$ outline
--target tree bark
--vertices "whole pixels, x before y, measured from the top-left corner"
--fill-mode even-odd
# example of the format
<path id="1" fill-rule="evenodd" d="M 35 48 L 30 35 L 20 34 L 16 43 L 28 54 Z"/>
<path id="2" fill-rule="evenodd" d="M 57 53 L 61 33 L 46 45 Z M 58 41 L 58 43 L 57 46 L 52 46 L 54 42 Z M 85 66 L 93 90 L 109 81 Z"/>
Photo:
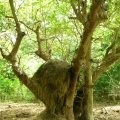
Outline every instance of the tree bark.
<path id="1" fill-rule="evenodd" d="M 92 79 L 92 75 L 91 64 L 92 66 L 91 59 L 91 43 L 88 49 L 88 51 L 86 55 L 85 69 L 84 74 L 84 83 L 85 81 L 84 90 L 84 97 L 82 107 L 82 113 L 81 120 L 93 120 L 93 86 Z"/>

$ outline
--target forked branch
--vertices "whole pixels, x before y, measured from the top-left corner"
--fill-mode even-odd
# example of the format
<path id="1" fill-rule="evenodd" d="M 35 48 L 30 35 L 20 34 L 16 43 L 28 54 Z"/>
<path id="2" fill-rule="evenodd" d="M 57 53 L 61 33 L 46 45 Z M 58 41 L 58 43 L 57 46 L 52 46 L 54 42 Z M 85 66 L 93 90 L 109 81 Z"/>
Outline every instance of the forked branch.
<path id="1" fill-rule="evenodd" d="M 97 26 L 102 21 L 100 20 L 99 20 L 98 16 L 100 7 L 104 2 L 104 0 L 96 0 L 94 1 L 96 2 L 92 3 L 89 14 L 88 13 L 88 18 L 86 22 L 84 24 L 84 30 L 82 35 L 80 44 L 79 45 L 78 50 L 74 59 L 73 60 L 72 72 L 72 76 L 70 84 L 70 89 L 68 94 L 66 98 L 66 102 L 67 110 L 72 113 L 73 110 L 72 109 L 74 99 L 74 95 L 75 93 L 77 80 L 79 73 L 80 68 L 83 63 L 84 63 L 86 54 L 87 54 L 88 49 L 91 43 L 92 37 L 94 31 Z M 68 120 L 73 120 L 74 118 L 68 118 Z M 75 7 L 75 11 L 76 13 L 76 9 Z M 69 115 L 67 116 L 69 117 Z M 74 5 L 73 6 L 74 8 Z"/>
<path id="2" fill-rule="evenodd" d="M 76 6 L 73 0 L 71 0 L 71 5 L 76 16 L 77 17 L 68 17 L 71 19 L 78 19 L 83 25 L 86 21 L 87 17 L 87 0 L 83 1 L 81 0 L 77 0 L 77 4 Z"/>
<path id="3" fill-rule="evenodd" d="M 1 50 L 2 56 L 7 60 L 11 62 L 12 63 L 16 61 L 15 59 L 17 59 L 15 57 L 17 53 L 22 40 L 25 34 L 25 33 L 21 31 L 20 25 L 17 17 L 15 12 L 15 8 L 13 2 L 13 0 L 9 0 L 9 2 L 11 9 L 14 21 L 15 21 L 16 27 L 17 35 L 15 43 L 15 45 L 14 45 L 12 50 L 9 55 L 5 55 L 2 50 L 2 47 Z"/>
<path id="4" fill-rule="evenodd" d="M 84 24 L 83 25 L 87 24 L 85 23 L 89 21 L 93 22 L 97 20 L 100 21 L 106 20 L 107 19 L 106 12 L 106 11 L 108 7 L 105 7 L 107 6 L 102 4 L 106 1 L 104 0 L 92 0 L 92 7 L 90 9 L 90 13 L 86 12 L 88 11 L 87 8 L 88 10 L 87 5 L 87 0 L 77 0 L 77 2 L 76 2 L 73 0 L 69 1 L 71 2 L 71 5 L 76 16 L 77 17 L 68 17 L 71 19 L 76 19 L 80 21 L 80 23 Z"/>
<path id="5" fill-rule="evenodd" d="M 16 27 L 17 32 L 20 33 L 21 31 L 20 25 L 17 17 L 15 11 L 16 13 L 15 8 L 13 2 L 13 0 L 9 0 L 9 2 L 12 13 L 14 21 L 15 21 Z"/>
<path id="6" fill-rule="evenodd" d="M 37 26 L 36 29 L 34 29 L 30 27 L 22 21 L 20 21 L 23 25 L 36 34 L 36 38 L 38 45 L 38 50 L 34 53 L 41 58 L 46 61 L 50 59 L 50 57 L 44 53 L 43 54 L 42 45 L 41 44 L 43 40 L 47 40 L 46 39 L 42 39 L 40 36 L 39 30 L 40 28 L 40 26 Z"/>
<path id="7" fill-rule="evenodd" d="M 111 65 L 115 62 L 120 59 L 120 48 L 119 46 L 119 50 L 118 48 L 119 52 L 116 54 L 112 54 L 112 53 L 105 58 L 107 59 L 105 59 L 100 63 L 102 64 L 99 64 L 96 68 L 93 73 L 92 78 L 93 84 L 99 76 Z"/>
<path id="8" fill-rule="evenodd" d="M 16 56 L 17 53 L 22 40 L 25 34 L 25 33 L 21 31 L 20 25 L 16 14 L 15 12 L 15 8 L 13 2 L 13 0 L 9 0 L 9 2 L 11 9 L 14 21 L 15 21 L 17 34 L 15 44 L 13 47 L 12 51 L 7 55 L 5 54 L 1 46 L 0 50 L 1 54 L 2 54 L 3 58 L 10 62 L 12 64 L 12 68 L 14 72 L 18 77 L 20 80 L 21 81 L 26 85 L 28 78 L 27 74 L 20 68 L 17 61 Z M 24 78 L 26 79 L 23 79 Z"/>
<path id="9" fill-rule="evenodd" d="M 118 30 L 115 30 L 115 36 L 113 42 L 111 44 L 106 50 L 105 56 L 102 61 L 96 68 L 93 72 L 92 78 L 93 80 L 91 81 L 95 82 L 98 77 L 111 65 L 115 62 L 120 59 L 120 46 L 116 48 L 115 43 L 116 45 L 116 41 L 119 40 L 118 37 Z M 111 53 L 110 51 L 111 49 Z"/>
<path id="10" fill-rule="evenodd" d="M 42 39 L 41 40 L 39 32 L 40 26 L 37 26 L 36 30 L 35 30 L 37 42 L 38 42 L 38 49 L 35 53 L 41 58 L 46 61 L 50 59 L 45 53 L 43 53 L 41 45 Z"/>

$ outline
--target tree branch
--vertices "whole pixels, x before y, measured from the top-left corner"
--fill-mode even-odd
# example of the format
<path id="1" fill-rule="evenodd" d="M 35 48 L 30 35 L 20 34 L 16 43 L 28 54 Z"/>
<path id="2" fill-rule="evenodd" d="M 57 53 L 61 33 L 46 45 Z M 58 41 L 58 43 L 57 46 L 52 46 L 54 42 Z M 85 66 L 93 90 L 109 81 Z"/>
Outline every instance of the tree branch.
<path id="1" fill-rule="evenodd" d="M 35 93 L 38 93 L 38 90 L 32 81 L 29 80 L 31 80 L 28 76 L 20 67 L 17 61 L 16 55 L 17 53 L 22 40 L 25 34 L 25 33 L 21 31 L 20 22 L 18 20 L 16 13 L 15 8 L 13 4 L 13 0 L 9 0 L 9 2 L 11 9 L 14 21 L 15 21 L 16 26 L 16 30 L 17 34 L 15 44 L 11 52 L 9 53 L 11 54 L 6 55 L 3 49 L 1 48 L 3 47 L 0 47 L 0 51 L 4 59 L 5 59 L 11 63 L 12 65 L 12 69 L 15 74 L 24 85 L 26 85 L 38 98 L 38 94 Z M 39 27 L 37 27 L 36 31 L 33 32 L 36 32 L 37 37 L 37 41 L 38 39 L 40 43 L 39 50 L 40 51 L 41 51 L 40 46 L 41 48 L 41 40 L 39 36 Z M 12 18 L 11 16 L 10 18 Z"/>
<path id="2" fill-rule="evenodd" d="M 95 19 L 99 19 L 97 20 L 102 21 L 106 19 L 107 19 L 106 13 L 104 12 L 108 9 L 106 8 L 105 8 L 103 4 L 105 1 L 103 0 L 92 0 L 92 6 L 90 10 L 92 12 L 88 14 L 87 11 L 87 0 L 83 1 L 82 0 L 78 0 L 77 7 L 76 6 L 73 0 L 70 1 L 70 2 L 74 12 L 76 16 L 77 17 L 68 17 L 71 19 L 77 19 L 84 25 L 87 21 L 91 20 L 91 22 L 95 21 Z"/>
<path id="3" fill-rule="evenodd" d="M 20 33 L 21 31 L 19 22 L 15 12 L 15 8 L 13 4 L 13 0 L 9 0 L 9 2 L 11 9 L 14 21 L 15 21 L 16 27 L 17 32 Z"/>
<path id="4" fill-rule="evenodd" d="M 120 59 L 120 46 L 115 49 L 115 44 L 118 38 L 118 29 L 116 29 L 115 32 L 115 36 L 113 41 L 109 47 L 108 47 L 106 51 L 105 56 L 102 61 L 100 65 L 98 65 L 94 71 L 92 76 L 93 80 L 91 81 L 95 82 L 98 77 L 111 65 L 115 62 Z M 111 52 L 109 51 L 112 50 Z"/>
<path id="5" fill-rule="evenodd" d="M 78 48 L 78 49 L 75 59 L 72 61 L 74 61 L 74 65 L 72 65 L 76 68 L 73 68 L 77 70 L 75 71 L 79 71 L 79 65 L 83 64 L 81 63 L 84 62 L 84 59 L 87 52 L 88 47 L 91 41 L 92 36 L 95 29 L 100 22 L 98 18 L 97 17 L 98 13 L 96 12 L 99 12 L 99 9 L 104 0 L 96 0 L 100 2 L 97 3 L 97 2 L 92 5 L 90 10 L 89 17 L 88 21 L 87 22 L 84 26 L 84 30 L 83 34 L 81 38 L 81 42 Z"/>
<path id="6" fill-rule="evenodd" d="M 98 24 L 102 21 L 98 19 L 99 10 L 100 6 L 104 3 L 104 0 L 95 0 L 94 4 L 93 2 L 91 7 L 90 9 L 90 13 L 88 14 L 89 18 L 88 16 L 88 21 L 83 24 L 84 26 L 84 28 L 83 35 L 82 35 L 80 44 L 78 48 L 78 50 L 74 59 L 73 58 L 72 73 L 71 72 L 72 76 L 69 88 L 69 92 L 67 96 L 66 97 L 66 105 L 68 108 L 69 106 L 68 111 L 72 113 L 73 110 L 72 109 L 74 99 L 74 95 L 76 87 L 77 80 L 79 73 L 80 68 L 81 66 L 85 61 L 85 57 L 86 55 L 91 42 L 93 33 Z"/>
<path id="7" fill-rule="evenodd" d="M 40 26 L 37 26 L 36 30 L 35 30 L 37 42 L 38 42 L 38 51 L 35 52 L 39 57 L 46 61 L 50 59 L 46 54 L 42 52 L 41 43 L 42 39 L 40 37 L 39 30 Z"/>
<path id="8" fill-rule="evenodd" d="M 17 62 L 16 55 L 17 53 L 22 40 L 25 34 L 25 33 L 21 31 L 20 25 L 17 17 L 15 13 L 15 9 L 13 4 L 13 0 L 9 0 L 9 2 L 11 9 L 14 21 L 15 21 L 16 27 L 17 35 L 16 39 L 15 44 L 11 52 L 9 53 L 11 54 L 6 55 L 3 50 L 2 47 L 0 47 L 0 51 L 4 59 L 5 59 L 11 63 L 12 65 L 13 72 L 14 72 L 17 77 L 18 77 L 21 82 L 27 86 L 28 81 L 28 77 L 26 73 L 20 68 Z"/>
<path id="9" fill-rule="evenodd" d="M 2 46 L 0 49 L 1 53 L 3 57 L 4 58 L 12 63 L 16 62 L 16 58 L 15 57 L 17 53 L 22 40 L 25 34 L 24 32 L 21 32 L 21 30 L 19 22 L 17 17 L 15 13 L 15 9 L 13 4 L 13 0 L 9 0 L 9 2 L 13 16 L 14 21 L 15 21 L 17 33 L 17 37 L 16 38 L 15 44 L 11 52 L 9 53 L 11 54 L 5 55 L 5 54 L 2 49 Z"/>
<path id="10" fill-rule="evenodd" d="M 9 0 L 9 2 L 11 9 L 14 21 L 15 21 L 16 26 L 17 36 L 15 44 L 11 52 L 8 56 L 3 55 L 6 59 L 12 62 L 13 60 L 13 58 L 14 60 L 17 53 L 22 40 L 25 34 L 24 32 L 21 32 L 21 30 L 19 22 L 15 12 L 15 8 L 13 4 L 13 0 Z"/>
<path id="11" fill-rule="evenodd" d="M 21 23 L 27 28 L 34 32 L 35 32 L 35 30 L 27 25 L 22 21 L 19 22 Z"/>
<path id="12" fill-rule="evenodd" d="M 93 84 L 99 76 L 111 65 L 115 62 L 120 59 L 120 48 L 119 46 L 116 50 L 116 53 L 115 54 L 111 53 L 108 55 L 107 56 L 105 59 L 104 58 L 100 65 L 97 66 L 93 73 L 92 78 Z"/>
<path id="13" fill-rule="evenodd" d="M 73 0 L 69 1 L 71 2 L 71 5 L 76 16 L 77 17 L 68 17 L 71 19 L 78 19 L 83 25 L 85 23 L 87 16 L 87 11 L 86 7 L 87 5 L 87 1 L 85 0 L 86 1 L 78 0 L 77 4 L 77 8 L 75 5 Z"/>
<path id="14" fill-rule="evenodd" d="M 5 55 L 1 47 L 0 46 L 0 51 L 3 57 L 4 58 L 9 61 L 11 62 L 12 66 L 12 69 L 15 74 L 24 85 L 28 87 L 26 88 L 28 88 L 32 91 L 30 92 L 33 92 L 35 96 L 36 94 L 34 93 L 37 93 L 37 89 L 36 88 L 32 82 L 33 81 L 29 81 L 32 79 L 28 78 L 28 77 L 26 73 L 20 68 L 16 60 L 16 57 L 14 60 L 10 61 L 11 60 L 9 57 L 10 56 Z M 36 97 L 38 97 L 37 95 Z"/>
<path id="15" fill-rule="evenodd" d="M 73 0 L 71 0 L 71 5 L 73 9 L 73 10 L 77 17 L 77 8 L 76 8 L 74 3 Z"/>
<path id="16" fill-rule="evenodd" d="M 41 58 L 46 61 L 50 59 L 49 55 L 48 57 L 45 53 L 43 53 L 42 48 L 41 45 L 42 47 L 41 43 L 43 40 L 47 40 L 45 39 L 40 38 L 40 33 L 39 32 L 40 26 L 37 26 L 35 30 L 32 28 L 31 28 L 23 22 L 21 21 L 20 21 L 23 25 L 32 31 L 36 34 L 36 38 L 38 43 L 38 50 L 34 53 Z"/>
<path id="17" fill-rule="evenodd" d="M 118 30 L 116 30 L 115 33 L 115 37 L 112 43 L 111 44 L 107 49 L 105 55 L 105 59 L 107 57 L 111 49 L 114 55 L 115 51 L 115 44 L 117 40 L 118 36 Z"/>
<path id="18" fill-rule="evenodd" d="M 12 69 L 15 74 L 19 79 L 31 92 L 38 98 L 41 97 L 37 94 L 38 92 L 38 90 L 34 84 L 32 80 L 31 82 L 31 78 L 29 78 L 25 72 L 18 66 L 17 62 L 16 62 L 12 64 Z"/>
<path id="19" fill-rule="evenodd" d="M 21 32 L 17 34 L 17 36 L 15 44 L 9 56 L 12 58 L 15 56 L 16 56 L 17 53 L 22 40 L 25 34 L 24 32 Z"/>

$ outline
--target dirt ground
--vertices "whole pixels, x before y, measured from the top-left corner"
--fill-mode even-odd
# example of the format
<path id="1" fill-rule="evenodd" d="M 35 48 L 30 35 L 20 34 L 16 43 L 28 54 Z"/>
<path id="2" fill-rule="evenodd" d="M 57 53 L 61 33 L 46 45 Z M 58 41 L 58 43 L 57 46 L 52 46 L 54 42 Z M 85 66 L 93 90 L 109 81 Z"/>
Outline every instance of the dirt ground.
<path id="1" fill-rule="evenodd" d="M 40 112 L 44 110 L 45 108 L 46 107 L 40 105 L 40 104 L 24 103 L 26 104 L 16 103 L 0 103 L 0 120 L 33 120 L 37 117 L 36 116 L 40 114 Z M 93 114 L 94 112 L 94 117 L 95 119 L 93 120 L 120 120 L 120 105 L 108 105 L 110 106 L 106 105 L 96 104 L 94 107 Z"/>

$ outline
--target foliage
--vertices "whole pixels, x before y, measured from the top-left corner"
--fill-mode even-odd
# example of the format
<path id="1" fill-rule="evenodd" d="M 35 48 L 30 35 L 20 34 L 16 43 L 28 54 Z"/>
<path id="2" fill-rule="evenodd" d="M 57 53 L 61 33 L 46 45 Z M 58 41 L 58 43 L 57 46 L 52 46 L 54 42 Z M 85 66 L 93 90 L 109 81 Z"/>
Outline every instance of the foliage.
<path id="1" fill-rule="evenodd" d="M 18 60 L 22 69 L 24 69 L 26 73 L 27 72 L 29 76 L 32 76 L 36 69 L 44 62 L 38 58 L 35 54 L 33 54 L 37 49 L 38 45 L 37 44 L 36 36 L 33 30 L 35 30 L 37 26 L 40 26 L 40 36 L 42 40 L 43 38 L 42 44 L 42 48 L 44 53 L 49 54 L 50 51 L 51 53 L 52 58 L 63 59 L 70 62 L 75 55 L 76 48 L 78 47 L 79 40 L 81 39 L 80 37 L 83 31 L 83 26 L 79 22 L 74 19 L 70 19 L 70 17 L 75 16 L 75 14 L 72 9 L 70 3 L 69 5 L 69 1 L 57 1 L 59 0 L 51 1 L 37 0 L 33 1 L 29 0 L 26 1 L 22 0 L 18 2 L 17 0 L 16 0 L 14 4 L 15 4 L 16 13 L 21 25 L 22 31 L 25 31 L 26 34 L 19 49 L 17 57 Z M 101 62 L 105 54 L 106 50 L 110 45 L 111 43 L 115 38 L 116 30 L 120 29 L 119 28 L 119 10 L 120 12 L 119 4 L 119 0 L 115 0 L 113 1 L 109 1 L 108 4 L 109 8 L 107 12 L 108 16 L 108 20 L 105 22 L 100 24 L 95 31 L 93 36 L 92 55 L 92 59 L 96 58 L 97 63 L 93 63 L 93 68 L 97 67 L 98 62 Z M 5 53 L 9 54 L 12 49 L 14 45 L 16 40 L 15 41 L 16 32 L 12 15 L 10 11 L 10 7 L 8 1 L 1 0 L 0 5 L 0 32 L 1 30 L 0 37 L 1 38 L 0 45 L 5 47 L 4 48 Z M 108 71 L 102 75 L 96 83 L 96 86 L 99 90 L 101 85 L 102 85 L 104 90 L 103 91 L 111 89 L 112 85 L 111 86 L 112 83 L 110 79 L 110 77 L 115 79 L 116 80 L 117 79 L 114 71 L 112 71 L 114 67 L 114 69 L 118 69 L 115 65 L 109 70 L 111 74 L 111 70 L 113 75 L 114 76 L 108 76 Z M 0 63 L 1 66 L 0 71 L 3 77 L 10 79 L 16 79 L 12 73 L 10 65 L 4 65 L 6 62 L 2 60 Z M 118 40 L 116 40 L 116 47 L 120 45 L 119 39 L 120 33 L 118 30 Z M 90 5 L 90 1 L 88 1 L 89 4 L 87 9 L 88 9 Z M 75 2 L 75 5 L 77 5 L 77 2 Z M 119 82 L 115 82 L 116 85 Z"/>
<path id="2" fill-rule="evenodd" d="M 19 83 L 18 79 L 13 79 L 15 80 L 7 78 L 6 78 L 1 75 L 0 76 L 0 94 L 1 92 L 0 97 L 0 101 L 13 101 L 17 102 L 22 101 L 31 101 L 35 98 L 33 96 L 27 88 Z"/>
<path id="3" fill-rule="evenodd" d="M 10 64 L 6 64 L 5 65 L 6 61 L 2 59 L 0 61 L 0 67 L 1 65 L 0 70 L 0 101 L 16 101 L 14 102 L 23 101 L 31 101 L 35 98 L 34 97 L 30 91 L 23 85 L 18 81 L 18 79 L 13 73 L 11 69 L 11 68 Z"/>
<path id="4" fill-rule="evenodd" d="M 104 102 L 104 100 L 108 101 L 109 99 L 109 97 L 110 95 L 115 96 L 120 96 L 120 91 L 119 93 L 120 89 L 120 70 L 119 72 L 120 68 L 120 61 L 117 62 L 113 65 L 105 72 L 99 77 L 95 84 L 94 91 L 94 95 L 95 99 L 99 101 L 99 99 L 100 101 L 102 96 Z M 119 97 L 118 100 L 120 100 Z"/>

